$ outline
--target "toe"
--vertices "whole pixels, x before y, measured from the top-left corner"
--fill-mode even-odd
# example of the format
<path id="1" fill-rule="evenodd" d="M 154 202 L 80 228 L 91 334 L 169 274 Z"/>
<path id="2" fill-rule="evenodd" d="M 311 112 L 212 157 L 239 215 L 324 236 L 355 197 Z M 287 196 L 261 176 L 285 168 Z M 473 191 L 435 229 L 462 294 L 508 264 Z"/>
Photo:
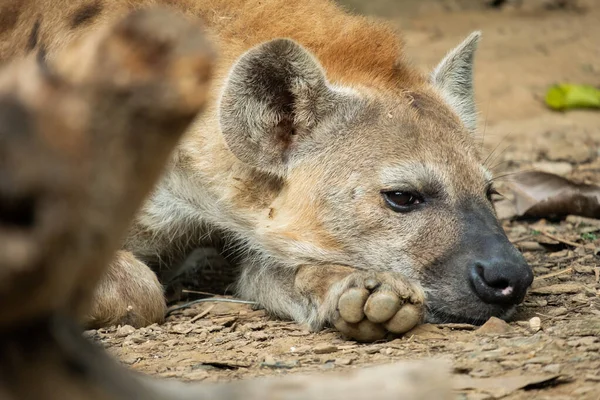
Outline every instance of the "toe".
<path id="1" fill-rule="evenodd" d="M 348 323 L 357 323 L 364 319 L 365 316 L 364 311 L 364 306 L 370 294 L 368 290 L 361 288 L 352 288 L 343 293 L 338 302 L 338 309 L 341 317 Z"/>
<path id="2" fill-rule="evenodd" d="M 422 319 L 423 312 L 421 307 L 411 304 L 405 304 L 389 321 L 384 324 L 384 327 L 391 332 L 398 334 L 404 333 L 408 331 L 417 325 Z"/>
<path id="3" fill-rule="evenodd" d="M 371 322 L 378 323 L 382 323 L 389 320 L 391 318 L 396 314 L 400 307 L 400 300 L 397 295 L 390 291 L 380 291 L 371 295 L 368 299 L 365 305 L 364 310 L 366 316 Z"/>

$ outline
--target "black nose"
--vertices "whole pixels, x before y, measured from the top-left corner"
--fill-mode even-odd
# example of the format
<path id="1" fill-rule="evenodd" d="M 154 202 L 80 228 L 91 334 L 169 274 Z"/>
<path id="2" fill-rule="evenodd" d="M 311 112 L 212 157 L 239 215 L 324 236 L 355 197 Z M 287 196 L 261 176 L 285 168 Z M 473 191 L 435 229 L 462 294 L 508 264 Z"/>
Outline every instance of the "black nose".
<path id="1" fill-rule="evenodd" d="M 533 280 L 533 275 L 530 267 L 521 255 L 510 244 L 502 256 L 498 258 L 498 253 L 492 258 L 477 261 L 471 266 L 469 271 L 471 283 L 476 294 L 486 303 L 499 304 L 518 304 L 523 301 L 527 289 L 531 284 Z"/>

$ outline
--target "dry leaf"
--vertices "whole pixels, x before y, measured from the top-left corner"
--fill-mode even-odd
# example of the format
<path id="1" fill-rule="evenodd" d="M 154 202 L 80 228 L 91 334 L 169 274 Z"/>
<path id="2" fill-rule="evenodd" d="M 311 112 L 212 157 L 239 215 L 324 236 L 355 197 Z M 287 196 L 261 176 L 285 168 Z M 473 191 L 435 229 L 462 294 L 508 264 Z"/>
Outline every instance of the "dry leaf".
<path id="1" fill-rule="evenodd" d="M 453 377 L 453 386 L 455 390 L 465 390 L 469 389 L 488 393 L 496 397 L 503 397 L 517 390 L 526 388 L 534 385 L 547 384 L 557 380 L 561 376 L 557 374 L 544 374 L 540 375 L 526 375 L 508 376 L 489 378 L 474 378 L 467 375 L 461 375 Z"/>
<path id="2" fill-rule="evenodd" d="M 556 175 L 537 171 L 516 174 L 511 185 L 514 192 L 514 203 L 516 215 L 523 216 L 544 218 L 561 217 L 569 215 L 578 215 L 593 218 L 600 218 L 600 186 L 575 183 L 569 180 Z"/>

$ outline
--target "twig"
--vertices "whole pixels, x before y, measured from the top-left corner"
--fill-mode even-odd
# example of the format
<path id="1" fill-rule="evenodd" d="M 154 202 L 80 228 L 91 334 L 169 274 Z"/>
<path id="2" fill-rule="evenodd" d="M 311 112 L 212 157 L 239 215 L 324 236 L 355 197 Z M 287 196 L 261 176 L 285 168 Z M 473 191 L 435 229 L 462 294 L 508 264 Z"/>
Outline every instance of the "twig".
<path id="1" fill-rule="evenodd" d="M 167 310 L 166 317 L 170 316 L 173 312 L 178 311 L 182 309 L 188 308 L 193 305 L 204 302 L 221 302 L 238 303 L 243 304 L 256 305 L 256 302 L 236 299 L 232 299 L 224 298 L 212 297 L 214 298 L 207 298 L 195 300 L 178 306 L 175 306 Z"/>
<path id="2" fill-rule="evenodd" d="M 208 292 L 192 290 L 188 289 L 183 289 L 182 288 L 181 293 L 192 294 L 208 295 L 209 296 L 214 297 L 218 296 L 217 294 Z"/>
<path id="3" fill-rule="evenodd" d="M 568 245 L 575 247 L 584 247 L 584 245 L 582 244 L 577 243 L 564 239 L 558 237 L 549 233 L 544 231 L 540 231 L 541 234 L 549 238 Z"/>
<path id="4" fill-rule="evenodd" d="M 570 267 L 563 270 L 546 274 L 547 275 L 544 275 L 534 278 L 534 282 L 545 279 L 564 274 L 569 273 L 573 271 L 573 268 Z"/>
<path id="5" fill-rule="evenodd" d="M 522 237 L 511 241 L 511 243 L 515 244 L 520 242 L 529 240 L 534 238 L 534 235 L 527 235 L 529 236 Z"/>
<path id="6" fill-rule="evenodd" d="M 211 310 L 216 306 L 214 304 L 210 306 L 207 309 L 202 312 L 198 314 L 189 321 L 191 323 L 193 323 L 198 320 L 209 314 Z"/>
<path id="7" fill-rule="evenodd" d="M 471 324 L 461 323 L 447 323 L 443 324 L 438 324 L 437 327 L 440 328 L 447 328 L 455 330 L 474 330 L 478 327 L 476 326 Z"/>

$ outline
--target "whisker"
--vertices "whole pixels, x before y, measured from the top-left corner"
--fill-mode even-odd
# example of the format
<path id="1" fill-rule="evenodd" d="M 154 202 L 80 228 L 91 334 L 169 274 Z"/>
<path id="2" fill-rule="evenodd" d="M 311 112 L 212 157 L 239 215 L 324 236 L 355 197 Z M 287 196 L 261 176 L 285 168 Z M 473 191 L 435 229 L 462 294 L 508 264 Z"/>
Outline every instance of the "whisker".
<path id="1" fill-rule="evenodd" d="M 485 140 L 485 136 L 487 128 L 488 118 L 489 113 L 489 109 L 491 102 L 491 100 L 488 100 L 488 102 L 486 108 L 484 124 L 484 128 L 483 129 L 481 142 L 480 151 L 482 152 L 484 148 Z"/>
<path id="2" fill-rule="evenodd" d="M 511 133 L 509 133 L 504 136 L 490 153 L 483 162 L 484 167 L 490 158 L 496 151 L 501 144 L 505 141 L 507 137 L 511 135 Z"/>

